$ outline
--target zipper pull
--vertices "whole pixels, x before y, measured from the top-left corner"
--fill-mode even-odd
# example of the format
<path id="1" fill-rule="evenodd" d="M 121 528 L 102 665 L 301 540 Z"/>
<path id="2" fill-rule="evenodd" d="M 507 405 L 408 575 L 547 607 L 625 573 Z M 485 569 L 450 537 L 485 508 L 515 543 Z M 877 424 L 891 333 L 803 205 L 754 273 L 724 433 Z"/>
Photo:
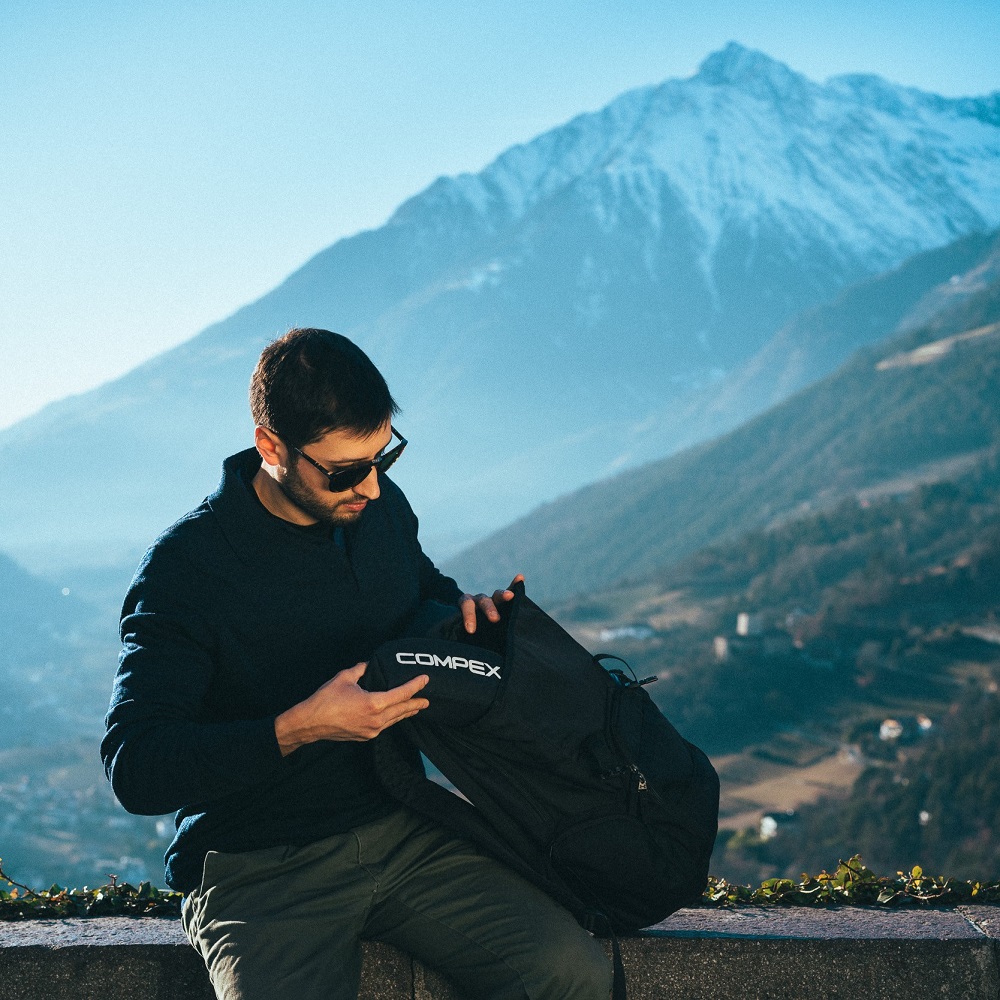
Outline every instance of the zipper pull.
<path id="1" fill-rule="evenodd" d="M 630 764 L 628 770 L 634 776 L 634 780 L 628 782 L 627 801 L 629 814 L 633 816 L 639 816 L 641 808 L 640 794 L 648 790 L 647 783 L 645 777 L 635 764 Z"/>

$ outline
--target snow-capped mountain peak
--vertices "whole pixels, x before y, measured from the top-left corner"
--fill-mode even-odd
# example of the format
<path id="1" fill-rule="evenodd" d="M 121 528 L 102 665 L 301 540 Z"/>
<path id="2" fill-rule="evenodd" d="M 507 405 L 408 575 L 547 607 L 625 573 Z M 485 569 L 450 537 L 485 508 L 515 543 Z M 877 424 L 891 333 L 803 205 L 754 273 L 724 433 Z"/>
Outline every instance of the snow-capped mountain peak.
<path id="1" fill-rule="evenodd" d="M 746 92 L 767 96 L 775 94 L 787 94 L 797 90 L 805 91 L 815 87 L 807 78 L 793 71 L 784 64 L 759 51 L 747 48 L 735 42 L 730 42 L 720 51 L 709 55 L 701 64 L 694 80 L 713 86 L 734 86 Z"/>
<path id="2" fill-rule="evenodd" d="M 480 173 L 441 180 L 400 210 L 400 218 L 430 215 L 440 227 L 444 204 L 454 205 L 454 219 L 495 232 L 520 221 L 549 200 L 577 196 L 589 201 L 593 219 L 604 231 L 638 212 L 650 232 L 662 233 L 678 203 L 698 232 L 704 268 L 710 276 L 718 243 L 734 220 L 750 226 L 779 224 L 809 240 L 819 227 L 830 244 L 850 257 L 865 256 L 865 268 L 889 267 L 907 255 L 944 242 L 962 232 L 1000 224 L 1000 131 L 994 121 L 996 98 L 950 101 L 868 75 L 839 76 L 819 85 L 763 53 L 732 43 L 705 59 L 695 76 L 627 92 L 599 111 L 580 116 L 502 154 Z"/>
<path id="3" fill-rule="evenodd" d="M 1000 226 L 1000 95 L 950 100 L 862 75 L 816 83 L 761 53 L 733 44 L 707 58 L 694 75 L 634 90 L 502 153 L 481 172 L 440 179 L 402 205 L 386 225 L 329 246 L 272 292 L 178 349 L 85 398 L 68 401 L 0 437 L 0 457 L 31 472 L 24 482 L 46 481 L 33 456 L 42 450 L 72 463 L 97 431 L 121 457 L 122 481 L 92 485 L 86 469 L 73 484 L 74 496 L 95 495 L 72 510 L 52 512 L 41 543 L 85 530 L 105 541 L 123 535 L 121 525 L 148 516 L 137 542 L 190 505 L 190 483 L 205 492 L 213 485 L 219 456 L 245 443 L 245 383 L 263 341 L 291 325 L 327 326 L 354 337 L 380 365 L 403 405 L 416 460 L 399 472 L 430 533 L 467 538 L 641 455 L 651 458 L 648 417 L 678 411 L 678 403 L 744 365 L 798 312 L 821 304 L 848 285 L 966 233 Z M 27 537 L 45 490 L 7 494 L 0 515 L 7 537 Z M 492 439 L 455 461 L 456 427 L 504 428 L 504 457 Z M 184 413 L 199 447 L 177 455 L 176 413 Z M 163 479 L 130 476 L 135 466 L 163 468 Z M 62 481 L 50 487 L 55 503 L 66 491 Z M 120 496 L 122 508 L 110 509 L 106 496 Z"/>

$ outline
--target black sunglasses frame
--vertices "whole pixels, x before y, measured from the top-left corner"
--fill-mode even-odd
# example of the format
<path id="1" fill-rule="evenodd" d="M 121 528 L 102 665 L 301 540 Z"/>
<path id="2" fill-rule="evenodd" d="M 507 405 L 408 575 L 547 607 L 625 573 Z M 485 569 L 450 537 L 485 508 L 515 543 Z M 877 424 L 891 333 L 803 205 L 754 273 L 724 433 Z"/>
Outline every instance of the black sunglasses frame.
<path id="1" fill-rule="evenodd" d="M 358 463 L 331 471 L 327 469 L 297 447 L 292 446 L 292 450 L 325 475 L 328 480 L 328 487 L 331 492 L 345 492 L 357 486 L 369 476 L 373 468 L 384 474 L 398 459 L 408 443 L 394 427 L 390 426 L 392 435 L 399 439 L 399 443 L 391 449 L 372 461 Z"/>

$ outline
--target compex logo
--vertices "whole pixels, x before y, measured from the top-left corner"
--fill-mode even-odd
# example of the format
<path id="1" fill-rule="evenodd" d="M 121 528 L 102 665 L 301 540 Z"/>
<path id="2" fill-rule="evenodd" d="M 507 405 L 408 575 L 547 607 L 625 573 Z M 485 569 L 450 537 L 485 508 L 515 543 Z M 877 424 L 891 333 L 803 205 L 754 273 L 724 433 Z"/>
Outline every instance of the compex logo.
<path id="1" fill-rule="evenodd" d="M 472 675 L 501 678 L 499 665 L 494 665 L 475 659 L 470 659 L 456 655 L 441 657 L 436 654 L 417 652 L 400 652 L 396 654 L 397 663 L 408 666 L 412 665 L 431 667 L 436 666 L 447 667 L 451 669 L 467 668 Z"/>

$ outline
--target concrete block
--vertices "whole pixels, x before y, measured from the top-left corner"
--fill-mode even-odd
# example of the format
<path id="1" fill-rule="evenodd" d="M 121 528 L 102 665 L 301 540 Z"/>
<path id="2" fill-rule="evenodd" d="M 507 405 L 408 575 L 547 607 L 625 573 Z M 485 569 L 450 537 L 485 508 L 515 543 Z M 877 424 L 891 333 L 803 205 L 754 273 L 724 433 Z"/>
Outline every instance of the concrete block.
<path id="1" fill-rule="evenodd" d="M 365 942 L 361 982 L 358 1000 L 413 1000 L 414 963 L 410 957 L 392 946 L 378 942 Z"/>
<path id="2" fill-rule="evenodd" d="M 950 997 L 965 1000 L 996 1000 L 1000 993 L 995 952 L 990 942 L 885 939 L 865 942 L 843 938 L 812 941 L 791 939 L 731 939 L 721 948 L 719 940 L 707 938 L 675 938 L 664 940 L 636 938 L 622 942 L 630 1000 L 723 1000 L 805 1000 L 809 998 L 850 998 L 856 1000 L 891 998 L 913 999 Z"/>
<path id="3" fill-rule="evenodd" d="M 62 1000 L 66 998 L 117 1000 L 181 1000 L 215 1000 L 201 957 L 190 948 L 177 920 L 109 917 L 90 920 L 36 920 L 0 924 L 0 1000 Z"/>
<path id="4" fill-rule="evenodd" d="M 195 1000 L 215 1000 L 202 958 L 190 947 L 178 920 L 110 917 L 87 920 L 32 920 L 19 923 L 0 923 L 0 1000 Z M 359 1000 L 413 1000 L 413 964 L 411 958 L 389 945 L 366 942 Z"/>
<path id="5" fill-rule="evenodd" d="M 849 997 L 853 1000 L 947 998 L 967 1000 L 1000 1000 L 1000 908 L 967 906 L 951 910 L 820 909 L 747 907 L 734 910 L 696 909 L 682 911 L 660 925 L 621 941 L 631 1000 L 722 1000 L 790 1000 Z M 206 972 L 175 919 L 102 918 L 90 920 L 0 922 L 0 1000 L 214 1000 Z M 367 943 L 359 1000 L 465 1000 L 439 975 L 385 944 Z"/>
<path id="6" fill-rule="evenodd" d="M 439 973 L 422 965 L 418 962 L 414 962 L 413 1000 L 469 1000 L 462 995 Z"/>
<path id="7" fill-rule="evenodd" d="M 739 996 L 740 1000 L 793 1000 L 844 997 L 852 1000 L 950 998 L 969 1000 L 996 1000 L 1000 995 L 1000 967 L 996 942 L 961 910 L 893 910 L 857 907 L 823 909 L 746 907 L 735 910 L 692 909 L 679 912 L 656 927 L 622 941 L 630 1000 L 717 1000 Z M 988 916 L 1000 924 L 990 907 Z"/>
<path id="8" fill-rule="evenodd" d="M 814 940 L 849 939 L 863 941 L 892 939 L 907 940 L 980 940 L 985 933 L 972 924 L 965 914 L 957 909 L 892 909 L 856 906 L 819 908 L 768 906 L 747 906 L 734 909 L 698 908 L 681 910 L 662 922 L 642 932 L 644 937 L 699 937 Z"/>

